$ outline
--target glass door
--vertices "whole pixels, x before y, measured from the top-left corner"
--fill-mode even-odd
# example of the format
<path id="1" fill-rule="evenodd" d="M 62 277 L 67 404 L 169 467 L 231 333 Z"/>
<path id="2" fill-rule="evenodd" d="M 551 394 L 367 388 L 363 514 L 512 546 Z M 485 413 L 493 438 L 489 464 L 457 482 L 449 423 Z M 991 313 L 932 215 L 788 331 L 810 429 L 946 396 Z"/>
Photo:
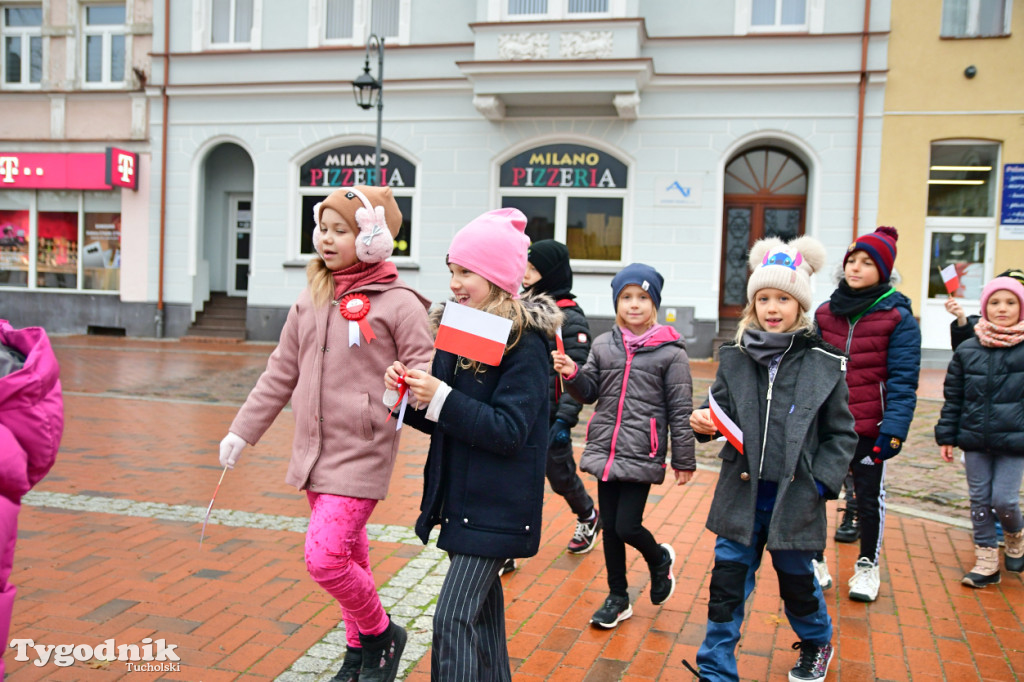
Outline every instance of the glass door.
<path id="1" fill-rule="evenodd" d="M 229 242 L 228 275 L 228 295 L 245 296 L 247 292 L 250 269 L 250 258 L 252 234 L 252 196 L 231 194 L 229 198 Z"/>

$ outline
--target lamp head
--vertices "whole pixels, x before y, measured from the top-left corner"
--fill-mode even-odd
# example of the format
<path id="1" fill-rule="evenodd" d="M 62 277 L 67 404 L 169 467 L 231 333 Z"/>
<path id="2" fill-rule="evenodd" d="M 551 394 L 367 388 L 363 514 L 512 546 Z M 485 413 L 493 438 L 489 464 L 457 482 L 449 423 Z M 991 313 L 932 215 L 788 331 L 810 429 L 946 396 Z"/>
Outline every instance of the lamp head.
<path id="1" fill-rule="evenodd" d="M 364 72 L 352 82 L 355 100 L 358 106 L 365 110 L 371 109 L 378 103 L 380 96 L 381 86 L 380 82 L 371 76 L 368 65 L 364 67 Z"/>

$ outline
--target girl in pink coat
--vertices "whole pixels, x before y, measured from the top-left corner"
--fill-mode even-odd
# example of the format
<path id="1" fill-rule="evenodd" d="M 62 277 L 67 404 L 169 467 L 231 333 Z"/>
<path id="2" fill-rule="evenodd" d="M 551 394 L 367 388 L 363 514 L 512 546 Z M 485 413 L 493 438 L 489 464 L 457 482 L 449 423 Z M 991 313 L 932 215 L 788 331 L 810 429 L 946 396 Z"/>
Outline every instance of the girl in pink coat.
<path id="1" fill-rule="evenodd" d="M 17 330 L 6 320 L 0 320 L 0 641 L 7 644 L 16 590 L 8 581 L 12 569 L 17 531 L 17 517 L 22 496 L 47 474 L 54 463 L 62 435 L 64 422 L 62 394 L 59 378 L 59 366 L 44 330 L 38 326 Z M 0 678 L 4 677 L 4 664 L 0 658 Z"/>
<path id="2" fill-rule="evenodd" d="M 426 313 L 429 302 L 398 279 L 396 266 L 388 260 L 403 217 L 389 188 L 359 186 L 335 191 L 317 206 L 314 245 L 321 257 L 311 261 L 307 269 L 308 285 L 290 311 L 268 365 L 232 423 L 220 447 L 220 465 L 233 467 L 245 445 L 256 443 L 290 399 L 296 429 L 286 481 L 307 493 L 311 513 L 304 554 L 310 576 L 340 603 L 346 628 L 347 650 L 343 665 L 333 680 L 347 682 L 393 681 L 406 640 L 406 631 L 387 616 L 377 594 L 369 560 L 366 524 L 377 502 L 385 497 L 398 450 L 399 434 L 380 400 L 381 378 L 386 368 L 398 359 L 410 367 L 427 368 L 434 345 Z"/>

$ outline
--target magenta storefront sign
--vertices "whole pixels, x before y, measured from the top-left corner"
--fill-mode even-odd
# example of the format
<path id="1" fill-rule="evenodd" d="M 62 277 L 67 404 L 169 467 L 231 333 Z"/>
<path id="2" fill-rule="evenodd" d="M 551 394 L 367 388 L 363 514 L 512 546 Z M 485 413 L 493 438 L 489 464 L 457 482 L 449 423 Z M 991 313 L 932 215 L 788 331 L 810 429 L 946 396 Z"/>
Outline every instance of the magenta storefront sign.
<path id="1" fill-rule="evenodd" d="M 0 190 L 17 189 L 112 190 L 111 184 L 106 181 L 107 163 L 107 153 L 38 153 L 0 152 Z"/>

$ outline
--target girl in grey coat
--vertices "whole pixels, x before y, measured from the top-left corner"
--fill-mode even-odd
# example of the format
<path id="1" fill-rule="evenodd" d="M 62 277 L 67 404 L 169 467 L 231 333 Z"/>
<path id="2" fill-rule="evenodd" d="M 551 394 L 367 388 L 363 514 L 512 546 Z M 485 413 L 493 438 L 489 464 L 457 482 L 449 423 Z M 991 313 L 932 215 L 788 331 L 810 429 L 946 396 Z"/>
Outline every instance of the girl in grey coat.
<path id="1" fill-rule="evenodd" d="M 711 578 L 706 636 L 697 654 L 700 680 L 738 681 L 736 653 L 746 600 L 752 591 L 764 548 L 770 552 L 786 614 L 799 639 L 793 648 L 801 650 L 800 659 L 789 674 L 789 681 L 824 680 L 832 654 L 832 624 L 811 561 L 826 544 L 826 499 L 836 499 L 858 440 L 849 408 L 845 356 L 818 338 L 807 312 L 811 303 L 810 275 L 824 263 L 824 249 L 816 240 L 805 236 L 786 244 L 775 238 L 756 242 L 748 259 L 753 272 L 747 284 L 748 303 L 734 344 L 721 347 L 719 369 L 709 397 L 710 409 L 694 410 L 690 423 L 701 440 L 720 433 L 728 439 L 720 454 L 722 465 L 706 527 L 718 535 Z"/>
<path id="2" fill-rule="evenodd" d="M 587 442 L 579 467 L 598 477 L 598 503 L 603 529 L 605 558 L 610 595 L 590 621 L 598 627 L 611 628 L 632 615 L 626 575 L 625 544 L 640 550 L 651 570 L 651 600 L 656 605 L 666 602 L 674 590 L 674 549 L 667 543 L 659 544 L 642 524 L 643 513 L 651 485 L 664 482 L 670 431 L 672 440 L 671 462 L 677 484 L 688 483 L 695 469 L 694 438 L 688 422 L 692 407 L 692 382 L 684 342 L 673 328 L 656 323 L 663 277 L 649 265 L 631 264 L 612 279 L 613 299 L 616 305 L 616 327 L 595 340 L 586 364 L 581 368 L 568 356 L 553 350 L 554 368 L 565 378 L 567 391 L 581 403 L 598 403 L 587 428 Z"/>

